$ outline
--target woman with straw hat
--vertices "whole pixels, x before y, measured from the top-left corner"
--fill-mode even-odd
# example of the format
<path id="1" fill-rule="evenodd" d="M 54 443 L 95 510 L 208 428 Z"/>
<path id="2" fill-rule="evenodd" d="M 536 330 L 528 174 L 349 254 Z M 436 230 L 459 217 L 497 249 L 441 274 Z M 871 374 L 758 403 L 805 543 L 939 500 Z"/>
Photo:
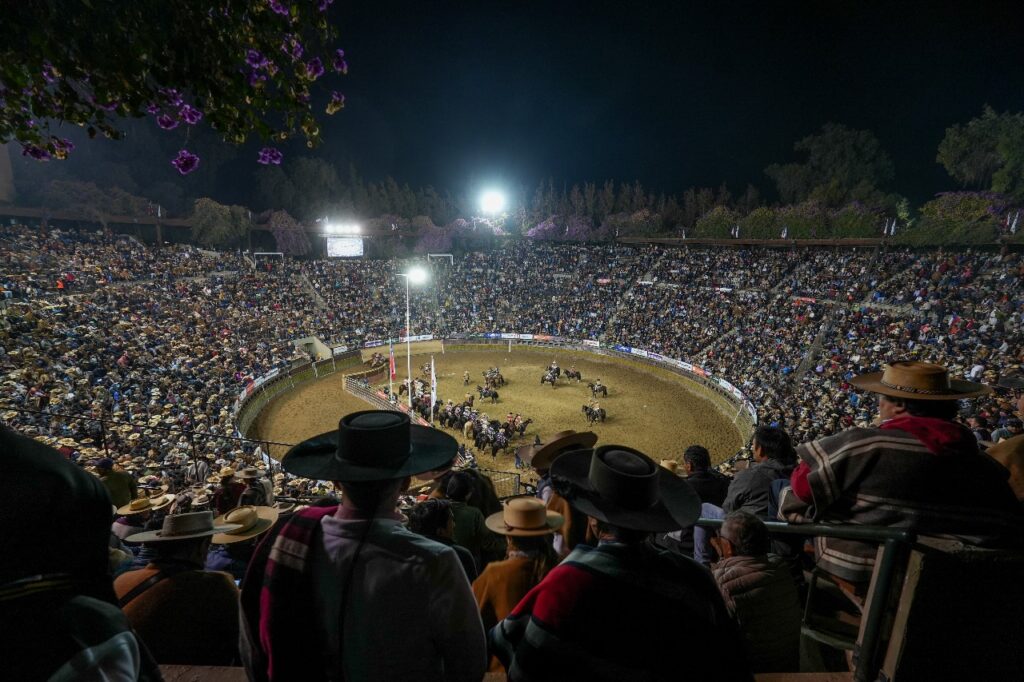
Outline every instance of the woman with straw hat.
<path id="1" fill-rule="evenodd" d="M 488 517 L 485 522 L 490 530 L 506 538 L 507 552 L 505 560 L 490 563 L 473 583 L 473 591 L 479 605 L 485 630 L 489 630 L 508 615 L 530 589 L 537 585 L 558 562 L 552 543 L 552 537 L 563 524 L 564 519 L 560 514 L 547 510 L 544 503 L 535 497 L 516 497 L 505 502 L 502 510 Z M 492 657 L 489 670 L 499 672 L 503 669 L 498 659 Z"/>

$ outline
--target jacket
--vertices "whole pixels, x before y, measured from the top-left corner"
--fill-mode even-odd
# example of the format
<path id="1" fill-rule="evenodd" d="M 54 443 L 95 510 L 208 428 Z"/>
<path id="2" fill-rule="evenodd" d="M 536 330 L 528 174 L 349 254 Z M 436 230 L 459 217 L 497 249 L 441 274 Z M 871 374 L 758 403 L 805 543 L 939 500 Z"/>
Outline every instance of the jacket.
<path id="1" fill-rule="evenodd" d="M 802 611 L 796 586 L 788 566 L 780 562 L 770 560 L 767 555 L 755 556 L 734 556 L 723 559 L 710 567 L 725 601 L 727 609 L 737 620 L 753 672 L 791 672 L 799 669 L 799 654 Z"/>
<path id="2" fill-rule="evenodd" d="M 771 482 L 778 479 L 788 479 L 794 468 L 795 463 L 786 463 L 773 459 L 768 459 L 738 473 L 734 477 L 722 506 L 726 512 L 745 511 L 761 518 L 768 518 L 770 514 L 769 507 L 769 495 Z"/>
<path id="3" fill-rule="evenodd" d="M 490 563 L 472 585 L 473 592 L 479 606 L 482 620 L 485 630 L 489 630 L 506 617 L 535 584 L 533 576 L 535 563 L 531 557 L 518 556 Z M 492 656 L 489 671 L 503 671 L 498 660 Z"/>
<path id="4" fill-rule="evenodd" d="M 730 486 L 730 479 L 717 471 L 710 470 L 695 472 L 684 478 L 698 494 L 702 502 L 722 507 Z"/>

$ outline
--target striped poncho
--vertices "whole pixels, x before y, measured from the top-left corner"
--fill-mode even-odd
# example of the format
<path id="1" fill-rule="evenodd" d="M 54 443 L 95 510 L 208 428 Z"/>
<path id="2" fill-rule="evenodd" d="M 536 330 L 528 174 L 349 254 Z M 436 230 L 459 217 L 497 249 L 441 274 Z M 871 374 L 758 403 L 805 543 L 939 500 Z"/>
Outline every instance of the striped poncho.
<path id="1" fill-rule="evenodd" d="M 1008 472 L 990 458 L 980 453 L 972 433 L 960 424 L 936 418 L 903 416 L 884 422 L 880 428 L 855 428 L 797 447 L 797 453 L 802 463 L 793 474 L 792 487 L 784 489 L 780 504 L 780 516 L 791 522 L 836 522 L 912 529 L 918 534 L 958 540 L 977 546 L 1010 547 L 1019 545 L 1024 538 L 1024 517 L 1008 483 Z M 849 582 L 866 583 L 872 575 L 877 545 L 842 539 L 818 537 L 815 542 L 818 566 Z"/>
<path id="2" fill-rule="evenodd" d="M 595 548 L 580 544 L 489 633 L 492 650 L 505 666 L 510 681 L 535 680 L 646 681 L 673 679 L 714 680 L 751 680 L 740 641 L 709 572 L 691 560 L 641 546 L 604 543 Z"/>

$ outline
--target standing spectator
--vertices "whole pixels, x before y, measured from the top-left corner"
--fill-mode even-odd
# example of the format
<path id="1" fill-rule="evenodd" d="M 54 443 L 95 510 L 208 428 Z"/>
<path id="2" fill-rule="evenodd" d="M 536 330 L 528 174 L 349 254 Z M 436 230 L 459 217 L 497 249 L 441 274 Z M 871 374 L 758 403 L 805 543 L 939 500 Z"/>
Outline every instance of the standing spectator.
<path id="1" fill-rule="evenodd" d="M 764 521 L 743 511 L 728 513 L 717 537 L 711 540 L 721 559 L 710 568 L 725 600 L 727 609 L 737 620 L 753 672 L 791 672 L 799 669 L 799 655 L 802 612 L 798 591 L 788 566 L 780 561 L 769 559 L 769 536 Z"/>
<path id="2" fill-rule="evenodd" d="M 552 483 L 549 471 L 556 458 L 563 453 L 574 450 L 592 448 L 599 438 L 594 432 L 577 432 L 568 430 L 554 434 L 546 444 L 536 443 L 532 446 L 526 446 L 530 464 L 537 472 L 539 479 L 537 486 L 537 496 L 546 503 L 547 508 L 563 516 L 563 523 L 553 540 L 555 550 L 559 557 L 565 557 L 576 545 L 585 541 L 587 533 L 586 515 L 572 507 L 556 490 Z"/>
<path id="3" fill-rule="evenodd" d="M 696 493 L 680 478 L 661 468 L 645 454 L 622 446 L 612 445 L 562 454 L 551 466 L 552 479 L 569 503 L 584 512 L 599 543 L 595 548 L 580 544 L 489 633 L 494 651 L 506 668 L 509 680 L 585 679 L 589 680 L 674 679 L 682 675 L 697 680 L 751 680 L 740 642 L 714 582 L 706 571 L 685 557 L 655 550 L 647 543 L 651 533 L 672 531 L 691 524 L 698 518 L 700 503 Z"/>
<path id="4" fill-rule="evenodd" d="M 243 505 L 265 507 L 270 506 L 270 502 L 267 498 L 265 489 L 262 483 L 262 475 L 259 469 L 252 467 L 246 467 L 237 472 L 236 477 L 242 484 L 246 486 L 239 499 L 239 505 Z"/>
<path id="5" fill-rule="evenodd" d="M 686 474 L 685 480 L 698 494 L 702 502 L 721 507 L 725 500 L 729 488 L 730 482 L 728 478 L 719 472 L 712 469 L 709 450 L 700 445 L 692 445 L 683 453 L 683 458 Z"/>
<path id="6" fill-rule="evenodd" d="M 136 480 L 126 472 L 113 469 L 114 463 L 111 458 L 106 457 L 100 459 L 95 466 L 101 481 L 108 491 L 112 503 L 119 508 L 127 505 L 138 496 Z"/>
<path id="7" fill-rule="evenodd" d="M 884 371 L 865 374 L 851 379 L 852 385 L 879 395 L 879 415 L 881 422 L 877 428 L 851 428 L 839 434 L 801 445 L 797 451 L 802 463 L 792 473 L 790 487 L 783 490 L 780 515 L 792 522 L 832 522 L 912 528 L 921 535 L 938 534 L 981 546 L 1018 546 L 1024 536 L 1024 518 L 1007 482 L 1007 470 L 979 453 L 977 441 L 967 427 L 955 422 L 960 400 L 990 394 L 988 386 L 951 378 L 943 366 L 915 361 L 897 361 L 886 365 Z M 862 595 L 872 574 L 876 552 L 873 544 L 833 538 L 820 538 L 816 541 L 817 565 L 848 584 L 848 590 Z"/>
<path id="8" fill-rule="evenodd" d="M 242 495 L 246 489 L 245 483 L 235 480 L 235 472 L 233 468 L 225 466 L 219 471 L 219 485 L 214 494 L 212 501 L 212 508 L 215 513 L 222 515 L 238 506 Z"/>
<path id="9" fill-rule="evenodd" d="M 472 553 L 466 548 L 454 542 L 454 535 L 455 517 L 451 507 L 451 501 L 444 499 L 428 499 L 414 506 L 408 513 L 409 520 L 408 525 L 409 530 L 413 532 L 450 547 L 455 550 L 462 565 L 467 577 L 471 582 L 476 579 L 479 571 Z"/>
<path id="10" fill-rule="evenodd" d="M 473 591 L 479 605 L 485 630 L 489 630 L 506 617 L 531 588 L 537 585 L 559 561 L 552 546 L 551 537 L 563 523 L 563 516 L 546 509 L 542 501 L 533 497 L 519 497 L 507 501 L 503 510 L 487 518 L 486 523 L 491 530 L 506 537 L 508 548 L 505 560 L 490 563 L 473 583 Z M 497 672 L 502 670 L 499 660 L 492 657 L 489 670 Z"/>
<path id="11" fill-rule="evenodd" d="M 483 566 L 503 555 L 505 544 L 502 538 L 489 530 L 485 524 L 484 517 L 480 510 L 471 504 L 475 495 L 473 475 L 465 471 L 454 471 L 447 479 L 444 496 L 451 501 L 451 507 L 454 518 L 453 541 L 469 550 L 478 566 Z"/>
<path id="12" fill-rule="evenodd" d="M 364 411 L 342 417 L 337 431 L 319 435 L 292 448 L 281 462 L 286 471 L 305 478 L 336 481 L 342 492 L 341 506 L 313 507 L 295 513 L 277 534 L 261 543 L 243 585 L 243 658 L 250 680 L 363 680 L 479 681 L 486 669 L 486 648 L 480 617 L 468 582 L 453 549 L 406 530 L 395 510 L 399 494 L 408 488 L 411 476 L 440 468 L 452 460 L 456 451 L 456 440 L 441 431 L 412 424 L 406 414 L 382 411 Z M 380 646 L 380 633 L 388 633 L 388 645 Z"/>
<path id="13" fill-rule="evenodd" d="M 121 574 L 113 584 L 121 608 L 158 663 L 189 665 L 232 665 L 238 661 L 238 591 L 230 574 L 203 571 L 212 534 L 237 529 L 237 525 L 215 526 L 210 511 L 166 516 L 161 530 L 141 533 L 130 537 L 130 542 L 144 542 L 155 550 L 155 556 L 147 567 Z"/>

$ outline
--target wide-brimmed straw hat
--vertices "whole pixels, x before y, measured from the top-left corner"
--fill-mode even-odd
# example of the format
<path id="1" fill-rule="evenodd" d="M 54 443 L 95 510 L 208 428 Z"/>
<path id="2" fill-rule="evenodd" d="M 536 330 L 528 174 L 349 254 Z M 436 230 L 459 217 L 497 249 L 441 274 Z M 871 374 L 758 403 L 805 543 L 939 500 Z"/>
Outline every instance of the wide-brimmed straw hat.
<path id="1" fill-rule="evenodd" d="M 884 371 L 865 374 L 853 378 L 849 381 L 854 386 L 871 392 L 893 397 L 917 400 L 954 400 L 981 396 L 991 393 L 991 388 L 983 384 L 950 378 L 948 370 L 940 365 L 916 361 L 895 361 L 884 366 Z"/>
<path id="2" fill-rule="evenodd" d="M 701 505 L 699 496 L 685 480 L 660 466 L 645 454 L 626 446 L 607 445 L 591 450 L 574 451 L 562 454 L 552 463 L 551 476 L 555 489 L 575 508 L 587 515 L 618 527 L 651 532 L 666 532 L 690 526 L 699 518 Z"/>
<path id="3" fill-rule="evenodd" d="M 161 530 L 139 533 L 128 537 L 126 541 L 135 542 L 153 542 L 172 541 L 204 537 L 237 529 L 238 524 L 229 524 L 215 525 L 213 521 L 213 513 L 208 511 L 171 515 L 166 516 Z"/>
<path id="4" fill-rule="evenodd" d="M 539 499 L 535 497 L 515 497 L 504 502 L 502 510 L 487 517 L 485 521 L 486 526 L 495 533 L 510 536 L 539 536 L 553 533 L 564 524 L 564 519 L 562 515 L 546 509 L 545 504 Z"/>
<path id="5" fill-rule="evenodd" d="M 593 431 L 579 432 L 568 430 L 554 434 L 546 443 L 539 446 L 528 446 L 533 448 L 532 452 L 524 451 L 519 456 L 524 459 L 534 468 L 540 470 L 550 469 L 552 463 L 558 454 L 571 450 L 592 448 L 599 438 Z"/>
<path id="6" fill-rule="evenodd" d="M 241 479 L 257 479 L 263 476 L 263 472 L 254 467 L 247 467 L 239 470 L 235 475 L 236 478 Z"/>
<path id="7" fill-rule="evenodd" d="M 117 513 L 123 515 L 129 515 L 162 509 L 174 501 L 175 496 L 170 494 L 163 494 L 150 497 L 141 497 L 131 500 L 131 502 L 117 509 Z"/>
<path id="8" fill-rule="evenodd" d="M 214 525 L 239 525 L 235 530 L 219 533 L 213 536 L 212 542 L 218 544 L 230 544 L 250 539 L 271 529 L 278 518 L 280 511 L 274 507 L 262 506 L 240 506 L 213 520 Z"/>
<path id="9" fill-rule="evenodd" d="M 232 468 L 227 466 L 223 466 L 220 470 L 217 476 L 219 478 L 227 478 L 236 476 L 236 471 Z"/>
<path id="10" fill-rule="evenodd" d="M 369 481 L 399 479 L 443 467 L 457 455 L 457 441 L 446 433 L 427 427 L 412 424 L 407 414 L 388 411 L 361 411 L 347 415 L 341 419 L 337 430 L 318 435 L 295 446 L 287 452 L 282 460 L 282 467 L 291 474 L 317 480 L 346 481 Z"/>

